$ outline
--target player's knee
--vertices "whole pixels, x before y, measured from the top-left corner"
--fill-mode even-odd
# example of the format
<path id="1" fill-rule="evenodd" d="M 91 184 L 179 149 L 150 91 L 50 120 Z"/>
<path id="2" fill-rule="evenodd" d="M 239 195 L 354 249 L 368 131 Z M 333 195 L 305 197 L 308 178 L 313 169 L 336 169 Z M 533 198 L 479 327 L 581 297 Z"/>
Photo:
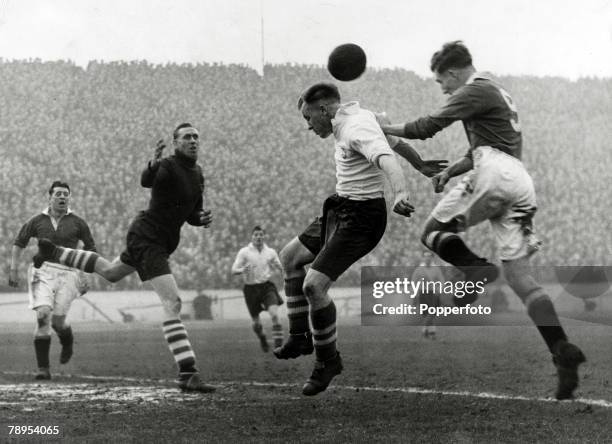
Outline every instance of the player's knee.
<path id="1" fill-rule="evenodd" d="M 306 298 L 309 300 L 316 298 L 316 297 L 318 293 L 318 289 L 317 285 L 313 281 L 306 278 L 303 285 L 303 292 Z"/>
<path id="2" fill-rule="evenodd" d="M 504 275 L 508 284 L 520 299 L 524 301 L 526 297 L 535 293 L 539 290 L 541 290 L 541 286 L 538 284 L 530 273 L 529 270 L 519 264 L 509 261 L 503 263 Z"/>

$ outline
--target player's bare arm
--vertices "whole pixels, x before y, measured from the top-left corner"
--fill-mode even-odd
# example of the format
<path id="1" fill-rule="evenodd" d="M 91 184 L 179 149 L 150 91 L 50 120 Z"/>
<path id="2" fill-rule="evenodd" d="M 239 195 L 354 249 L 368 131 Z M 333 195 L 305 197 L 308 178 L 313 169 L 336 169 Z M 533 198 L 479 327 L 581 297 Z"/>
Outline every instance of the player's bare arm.
<path id="1" fill-rule="evenodd" d="M 405 136 L 404 129 L 404 124 L 392 124 L 386 123 L 380 125 L 383 132 L 386 135 L 394 136 L 399 137 L 403 137 Z"/>
<path id="2" fill-rule="evenodd" d="M 410 217 L 415 208 L 409 201 L 408 193 L 404 176 L 400 166 L 392 155 L 382 155 L 377 159 L 378 166 L 386 175 L 390 183 L 394 193 L 395 199 L 394 197 L 393 211 L 405 217 Z"/>
<path id="3" fill-rule="evenodd" d="M 427 177 L 431 177 L 440 172 L 448 166 L 448 160 L 423 160 L 416 150 L 406 141 L 393 136 L 388 138 L 389 144 L 393 151 L 408 161 L 412 167 Z M 376 120 L 380 126 L 385 125 L 390 125 L 391 123 L 386 113 L 382 112 L 383 113 L 375 113 Z"/>
<path id="4" fill-rule="evenodd" d="M 401 139 L 398 143 L 391 147 L 396 153 L 405 159 L 418 171 L 426 177 L 432 177 L 448 167 L 448 160 L 444 159 L 436 160 L 423 160 L 416 150 L 407 142 Z"/>
<path id="5" fill-rule="evenodd" d="M 11 260 L 9 272 L 9 279 L 8 284 L 12 287 L 17 288 L 19 284 L 19 265 L 22 254 L 24 249 L 18 246 L 14 245 L 13 244 L 11 252 Z"/>
<path id="6" fill-rule="evenodd" d="M 455 162 L 450 166 L 448 168 L 432 177 L 432 181 L 435 193 L 439 193 L 443 191 L 445 186 L 452 177 L 458 176 L 463 174 L 473 169 L 473 161 L 469 156 L 465 156 Z"/>
<path id="7" fill-rule="evenodd" d="M 163 154 L 163 152 L 166 147 L 166 145 L 162 138 L 157 143 L 154 151 L 153 158 L 148 162 L 146 167 L 141 176 L 141 186 L 147 188 L 151 188 L 157 172 L 159 168 Z"/>
<path id="8" fill-rule="evenodd" d="M 247 261 L 246 263 L 244 256 L 243 256 L 239 253 L 236 258 L 231 268 L 231 271 L 232 275 L 240 275 L 249 271 L 250 265 Z"/>

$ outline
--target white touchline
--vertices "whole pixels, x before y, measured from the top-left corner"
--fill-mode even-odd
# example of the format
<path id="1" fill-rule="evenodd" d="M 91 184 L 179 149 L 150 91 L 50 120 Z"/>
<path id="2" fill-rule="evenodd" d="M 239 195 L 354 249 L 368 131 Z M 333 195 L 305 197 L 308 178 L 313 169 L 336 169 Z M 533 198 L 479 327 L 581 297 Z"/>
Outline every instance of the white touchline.
<path id="1" fill-rule="evenodd" d="M 572 402 L 612 409 L 612 401 L 600 399 L 577 398 L 569 401 L 559 401 L 553 398 L 532 397 L 484 392 L 454 391 L 427 389 L 415 387 L 387 387 L 332 385 L 329 390 L 362 391 L 385 393 L 398 393 L 432 395 L 463 397 L 481 399 L 494 399 L 510 401 L 521 401 L 555 403 L 563 403 Z M 116 376 L 82 375 L 72 374 L 59 374 L 63 378 L 72 378 L 97 381 L 113 381 L 166 384 L 173 384 L 174 380 L 163 379 L 139 378 Z M 294 388 L 302 388 L 302 383 L 284 383 L 249 381 L 215 381 L 211 384 L 221 386 L 228 385 L 263 387 Z M 29 373 L 5 371 L 0 373 L 6 375 L 29 376 Z M 16 387 L 22 386 L 23 382 L 18 384 L 0 384 L 0 392 L 3 386 Z M 52 391 L 53 383 L 44 383 L 39 386 L 48 386 Z"/>

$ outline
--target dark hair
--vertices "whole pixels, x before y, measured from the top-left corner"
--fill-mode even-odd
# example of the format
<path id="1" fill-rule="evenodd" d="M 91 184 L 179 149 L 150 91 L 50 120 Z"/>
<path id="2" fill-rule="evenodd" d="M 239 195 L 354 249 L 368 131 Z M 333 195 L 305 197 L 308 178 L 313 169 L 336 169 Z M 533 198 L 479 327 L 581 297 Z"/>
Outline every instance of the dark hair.
<path id="1" fill-rule="evenodd" d="M 261 231 L 265 233 L 265 230 L 259 225 L 255 225 L 252 231 L 252 233 L 253 233 L 257 231 Z"/>
<path id="2" fill-rule="evenodd" d="M 53 189 L 57 187 L 66 188 L 67 188 L 70 193 L 70 188 L 68 184 L 65 182 L 59 180 L 55 180 L 51 185 L 48 191 L 49 196 L 51 196 L 53 193 Z"/>
<path id="3" fill-rule="evenodd" d="M 452 41 L 444 44 L 441 50 L 437 51 L 432 57 L 430 67 L 432 72 L 442 73 L 450 68 L 463 68 L 472 65 L 472 58 L 469 51 L 462 41 Z"/>
<path id="4" fill-rule="evenodd" d="M 300 109 L 303 102 L 310 104 L 322 99 L 331 99 L 338 102 L 341 100 L 339 90 L 335 85 L 330 83 L 321 82 L 311 86 L 304 92 L 303 92 L 298 101 L 298 105 Z"/>
<path id="5" fill-rule="evenodd" d="M 187 128 L 191 128 L 193 127 L 192 124 L 188 123 L 182 123 L 176 127 L 173 133 L 173 138 L 175 141 L 178 137 L 178 133 L 180 129 Z"/>

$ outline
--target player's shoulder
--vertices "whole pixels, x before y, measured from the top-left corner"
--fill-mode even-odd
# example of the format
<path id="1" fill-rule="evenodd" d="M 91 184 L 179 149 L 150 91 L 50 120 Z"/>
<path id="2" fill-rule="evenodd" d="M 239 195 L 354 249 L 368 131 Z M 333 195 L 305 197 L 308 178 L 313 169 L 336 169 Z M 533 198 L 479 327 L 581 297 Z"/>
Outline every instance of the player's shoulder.
<path id="1" fill-rule="evenodd" d="M 71 212 L 64 216 L 70 219 L 73 219 L 76 223 L 81 224 L 87 225 L 87 223 L 84 218 L 73 212 Z"/>
<path id="2" fill-rule="evenodd" d="M 43 211 L 41 211 L 29 217 L 27 221 L 26 220 L 26 224 L 30 224 L 37 223 L 48 218 L 50 216 Z"/>
<path id="3" fill-rule="evenodd" d="M 238 250 L 238 255 L 243 255 L 247 254 L 250 250 L 250 245 L 246 245 L 246 246 L 240 248 L 239 252 Z"/>

